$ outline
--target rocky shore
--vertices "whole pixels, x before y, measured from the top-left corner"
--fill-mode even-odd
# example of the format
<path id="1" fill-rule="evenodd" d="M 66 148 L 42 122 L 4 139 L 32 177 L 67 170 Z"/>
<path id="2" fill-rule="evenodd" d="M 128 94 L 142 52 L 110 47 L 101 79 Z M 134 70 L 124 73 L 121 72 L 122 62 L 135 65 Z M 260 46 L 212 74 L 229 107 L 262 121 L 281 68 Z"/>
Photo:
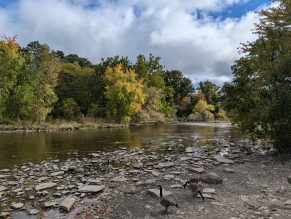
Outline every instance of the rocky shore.
<path id="1" fill-rule="evenodd" d="M 203 147 L 186 147 L 183 143 L 183 139 L 175 139 L 170 143 L 163 145 L 158 145 L 154 142 L 149 142 L 145 147 L 131 149 L 123 148 L 110 152 L 98 151 L 89 153 L 87 158 L 71 158 L 65 161 L 55 160 L 49 160 L 36 164 L 28 163 L 8 169 L 0 169 L 0 218 L 135 218 L 230 218 L 234 219 L 255 218 L 291 218 L 291 162 L 289 157 L 282 163 L 279 156 L 270 156 L 272 151 L 267 152 L 263 151 L 259 144 L 248 148 L 249 142 L 239 141 L 234 143 L 229 140 L 216 138 L 212 140 L 210 145 Z M 202 175 L 204 202 L 198 197 L 193 199 L 192 193 L 182 187 L 186 180 L 195 174 Z M 163 213 L 164 209 L 159 204 L 157 185 L 163 185 L 165 195 L 179 203 L 180 208 L 170 208 L 167 214 Z"/>

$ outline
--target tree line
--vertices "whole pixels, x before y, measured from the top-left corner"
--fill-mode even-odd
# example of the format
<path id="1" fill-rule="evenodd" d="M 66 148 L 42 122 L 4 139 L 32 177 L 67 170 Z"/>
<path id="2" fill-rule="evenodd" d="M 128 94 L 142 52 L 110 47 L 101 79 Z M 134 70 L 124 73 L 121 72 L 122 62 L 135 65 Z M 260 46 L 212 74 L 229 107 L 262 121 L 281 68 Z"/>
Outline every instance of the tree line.
<path id="1" fill-rule="evenodd" d="M 139 55 L 134 63 L 126 57 L 110 57 L 97 64 L 93 64 L 87 59 L 74 54 L 66 55 L 61 51 L 52 51 L 48 45 L 32 42 L 22 49 L 15 38 L 4 37 L 0 42 L 0 73 L 1 77 L 0 88 L 0 123 L 4 124 L 17 122 L 38 123 L 51 119 L 60 118 L 71 120 L 86 117 L 105 118 L 111 122 L 126 123 L 154 119 L 162 120 L 166 118 L 181 117 L 201 120 L 224 119 L 224 114 L 221 108 L 219 87 L 208 81 L 200 83 L 196 93 L 191 80 L 186 77 L 178 70 L 167 70 L 160 62 L 160 57 Z"/>

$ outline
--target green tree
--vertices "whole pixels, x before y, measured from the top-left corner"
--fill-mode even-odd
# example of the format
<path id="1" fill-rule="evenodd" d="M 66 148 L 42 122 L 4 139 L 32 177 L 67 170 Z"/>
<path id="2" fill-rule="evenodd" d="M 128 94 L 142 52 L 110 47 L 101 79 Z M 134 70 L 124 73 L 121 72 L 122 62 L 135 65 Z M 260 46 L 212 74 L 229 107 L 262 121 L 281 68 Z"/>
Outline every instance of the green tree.
<path id="1" fill-rule="evenodd" d="M 30 119 L 33 122 L 40 122 L 45 120 L 47 116 L 51 111 L 54 104 L 57 100 L 57 97 L 54 90 L 57 84 L 57 80 L 60 69 L 60 65 L 59 60 L 56 54 L 50 50 L 48 46 L 44 44 L 42 45 L 38 42 L 31 42 L 27 47 L 23 49 L 26 59 L 27 64 L 31 79 L 30 83 L 33 90 L 33 101 L 32 112 Z"/>
<path id="2" fill-rule="evenodd" d="M 229 113 L 233 122 L 237 124 L 242 131 L 258 136 L 274 139 L 274 146 L 280 151 L 291 151 L 291 78 L 291 31 L 290 27 L 291 21 L 291 5 L 289 0 L 276 1 L 280 6 L 260 11 L 260 21 L 256 26 L 255 32 L 259 38 L 253 42 L 247 43 L 243 45 L 240 51 L 244 56 L 237 60 L 232 68 L 234 76 L 234 80 L 223 87 L 226 92 L 226 102 L 225 106 Z"/>
<path id="3" fill-rule="evenodd" d="M 204 94 L 206 100 L 208 104 L 216 105 L 219 99 L 219 87 L 215 84 L 209 81 L 204 81 L 206 82 L 199 82 L 199 84 L 198 91 L 203 94 Z"/>
<path id="4" fill-rule="evenodd" d="M 131 120 L 134 115 L 140 111 L 145 98 L 142 81 L 138 81 L 136 78 L 136 74 L 133 69 L 129 69 L 123 70 L 123 66 L 120 64 L 115 67 L 107 69 L 105 77 L 106 79 L 106 91 L 105 95 L 107 99 L 106 109 L 107 107 L 108 116 L 118 122 L 123 123 L 127 123 Z"/>
<path id="5" fill-rule="evenodd" d="M 0 122 L 10 122 L 22 119 L 27 119 L 31 115 L 32 111 L 33 90 L 30 85 L 31 79 L 25 63 L 25 60 L 20 51 L 20 47 L 16 41 L 16 37 L 10 38 L 5 36 L 4 40 L 0 41 L 0 74 L 1 78 L 0 83 Z"/>

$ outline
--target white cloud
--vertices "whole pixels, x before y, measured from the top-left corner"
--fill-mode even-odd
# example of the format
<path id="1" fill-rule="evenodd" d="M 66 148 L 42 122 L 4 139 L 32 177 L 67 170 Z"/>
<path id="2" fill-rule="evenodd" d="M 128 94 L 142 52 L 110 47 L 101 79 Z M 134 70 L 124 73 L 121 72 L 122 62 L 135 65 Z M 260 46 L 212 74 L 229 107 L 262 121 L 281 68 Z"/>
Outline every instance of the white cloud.
<path id="1" fill-rule="evenodd" d="M 61 50 L 67 53 L 75 53 L 88 58 L 95 63 L 103 57 L 119 55 L 128 55 L 133 61 L 139 53 L 147 55 L 152 52 L 155 56 L 161 56 L 163 64 L 169 69 L 180 69 L 194 81 L 208 79 L 221 82 L 231 79 L 230 67 L 234 59 L 238 58 L 237 49 L 239 43 L 255 39 L 251 32 L 254 23 L 258 20 L 257 14 L 250 12 L 240 19 L 216 20 L 206 14 L 210 11 L 220 11 L 230 5 L 248 1 L 246 0 L 157 0 L 101 0 L 97 1 L 91 0 L 20 0 L 16 6 L 0 10 L 0 35 L 18 35 L 20 43 L 24 46 L 28 43 L 35 40 L 48 44 L 52 49 Z M 205 14 L 203 19 L 197 19 L 197 9 Z M 92 8 L 92 4 L 99 5 Z"/>

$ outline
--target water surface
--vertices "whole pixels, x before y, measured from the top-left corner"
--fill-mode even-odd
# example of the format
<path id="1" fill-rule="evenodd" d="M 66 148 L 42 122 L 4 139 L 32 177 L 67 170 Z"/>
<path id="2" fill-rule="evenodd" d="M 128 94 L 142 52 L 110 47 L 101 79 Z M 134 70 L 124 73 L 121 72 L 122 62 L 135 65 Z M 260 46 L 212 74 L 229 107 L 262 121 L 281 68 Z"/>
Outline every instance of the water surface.
<path id="1" fill-rule="evenodd" d="M 204 144 L 208 144 L 207 139 L 220 138 L 218 137 L 229 138 L 235 137 L 235 133 L 229 124 L 223 123 L 181 123 L 181 124 L 157 126 L 136 127 L 115 129 L 105 129 L 70 131 L 59 132 L 23 133 L 0 133 L 0 169 L 9 168 L 17 164 L 22 164 L 28 162 L 40 162 L 47 159 L 66 159 L 70 157 L 81 156 L 85 156 L 89 153 L 106 150 L 113 150 L 119 147 L 127 147 L 127 148 L 142 147 L 151 143 L 163 145 L 177 140 L 182 139 L 185 146 L 192 146 L 195 144 L 197 137 L 205 139 Z"/>

